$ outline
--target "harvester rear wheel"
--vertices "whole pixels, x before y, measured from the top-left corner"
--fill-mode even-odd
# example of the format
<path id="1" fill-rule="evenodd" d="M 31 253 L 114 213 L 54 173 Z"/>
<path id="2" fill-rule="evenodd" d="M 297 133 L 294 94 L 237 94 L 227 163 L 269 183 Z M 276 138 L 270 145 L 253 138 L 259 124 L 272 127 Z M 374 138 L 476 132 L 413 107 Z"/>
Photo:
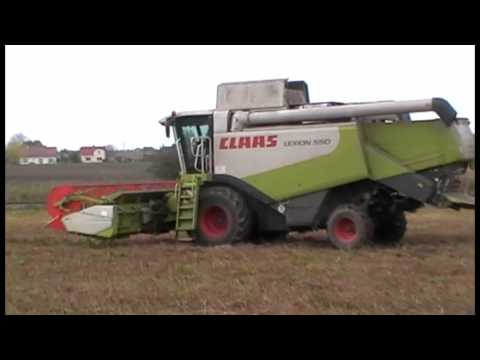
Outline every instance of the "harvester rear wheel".
<path id="1" fill-rule="evenodd" d="M 397 212 L 385 216 L 374 218 L 375 227 L 374 234 L 374 241 L 379 244 L 394 244 L 398 243 L 402 239 L 405 234 L 407 227 L 407 221 L 404 212 Z"/>
<path id="2" fill-rule="evenodd" d="M 354 205 L 341 205 L 335 209 L 330 216 L 327 223 L 327 230 L 328 236 L 333 245 L 341 249 L 348 250 L 357 248 L 371 240 L 373 235 L 373 223 L 367 212 L 361 207 Z"/>
<path id="3" fill-rule="evenodd" d="M 200 194 L 199 211 L 197 227 L 196 240 L 199 244 L 211 246 L 237 243 L 245 240 L 250 234 L 252 226 L 252 216 L 246 202 L 240 194 L 230 188 L 223 186 L 214 186 L 204 188 Z"/>

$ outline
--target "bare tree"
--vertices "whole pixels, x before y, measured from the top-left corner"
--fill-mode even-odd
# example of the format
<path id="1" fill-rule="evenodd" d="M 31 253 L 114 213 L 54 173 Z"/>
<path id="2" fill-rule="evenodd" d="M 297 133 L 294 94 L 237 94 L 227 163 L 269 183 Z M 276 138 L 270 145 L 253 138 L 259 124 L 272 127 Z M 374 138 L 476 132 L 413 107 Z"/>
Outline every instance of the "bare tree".
<path id="1" fill-rule="evenodd" d="M 22 144 L 29 140 L 29 138 L 25 136 L 25 135 L 21 133 L 16 133 L 18 134 L 13 135 L 10 139 L 8 143 L 20 143 Z"/>

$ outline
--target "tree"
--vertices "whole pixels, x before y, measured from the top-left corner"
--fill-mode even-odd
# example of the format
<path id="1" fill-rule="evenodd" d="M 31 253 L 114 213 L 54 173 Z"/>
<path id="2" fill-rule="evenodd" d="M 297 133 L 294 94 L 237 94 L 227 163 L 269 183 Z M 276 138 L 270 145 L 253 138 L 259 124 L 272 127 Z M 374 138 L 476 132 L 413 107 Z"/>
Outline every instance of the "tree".
<path id="1" fill-rule="evenodd" d="M 8 143 L 20 143 L 22 144 L 30 140 L 25 135 L 21 133 L 16 133 L 18 134 L 13 135 L 10 139 Z"/>
<path id="2" fill-rule="evenodd" d="M 80 163 L 81 161 L 80 157 L 79 152 L 75 151 L 70 151 L 68 157 L 68 161 L 74 163 Z"/>
<path id="3" fill-rule="evenodd" d="M 24 141 L 23 143 L 24 145 L 35 146 L 44 146 L 41 141 L 37 140 L 32 141 L 28 140 L 29 141 Z"/>
<path id="4" fill-rule="evenodd" d="M 6 149 L 6 162 L 11 163 L 18 163 L 22 150 L 24 147 L 24 143 L 29 140 L 28 139 L 24 134 L 19 133 L 12 136 L 7 144 Z"/>

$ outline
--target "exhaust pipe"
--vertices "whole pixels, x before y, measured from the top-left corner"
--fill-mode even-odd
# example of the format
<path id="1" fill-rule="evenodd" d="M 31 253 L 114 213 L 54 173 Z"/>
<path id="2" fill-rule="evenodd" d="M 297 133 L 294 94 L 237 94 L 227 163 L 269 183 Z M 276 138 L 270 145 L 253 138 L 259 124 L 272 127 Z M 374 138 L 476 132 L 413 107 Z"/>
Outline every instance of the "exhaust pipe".
<path id="1" fill-rule="evenodd" d="M 240 111 L 234 113 L 233 118 L 234 132 L 250 126 L 267 125 L 307 121 L 319 121 L 370 116 L 434 111 L 448 127 L 452 122 L 456 120 L 457 113 L 447 101 L 441 98 L 431 98 L 433 99 L 402 101 L 391 101 L 371 103 L 343 105 L 327 107 L 317 107 L 287 110 L 246 112 Z"/>

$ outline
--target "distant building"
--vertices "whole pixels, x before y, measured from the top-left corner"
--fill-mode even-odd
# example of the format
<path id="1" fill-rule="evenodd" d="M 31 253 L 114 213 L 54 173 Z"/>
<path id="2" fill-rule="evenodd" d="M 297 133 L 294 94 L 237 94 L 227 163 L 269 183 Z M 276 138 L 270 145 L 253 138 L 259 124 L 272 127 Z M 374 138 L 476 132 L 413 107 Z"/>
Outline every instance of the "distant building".
<path id="1" fill-rule="evenodd" d="M 103 147 L 98 147 L 92 146 L 90 147 L 81 147 L 80 150 L 80 158 L 82 163 L 100 163 L 105 161 L 106 159 L 106 149 Z"/>
<path id="2" fill-rule="evenodd" d="M 35 145 L 25 145 L 21 151 L 19 161 L 20 165 L 36 164 L 40 165 L 45 164 L 57 164 L 57 155 L 58 155 L 56 147 L 50 147 Z"/>

